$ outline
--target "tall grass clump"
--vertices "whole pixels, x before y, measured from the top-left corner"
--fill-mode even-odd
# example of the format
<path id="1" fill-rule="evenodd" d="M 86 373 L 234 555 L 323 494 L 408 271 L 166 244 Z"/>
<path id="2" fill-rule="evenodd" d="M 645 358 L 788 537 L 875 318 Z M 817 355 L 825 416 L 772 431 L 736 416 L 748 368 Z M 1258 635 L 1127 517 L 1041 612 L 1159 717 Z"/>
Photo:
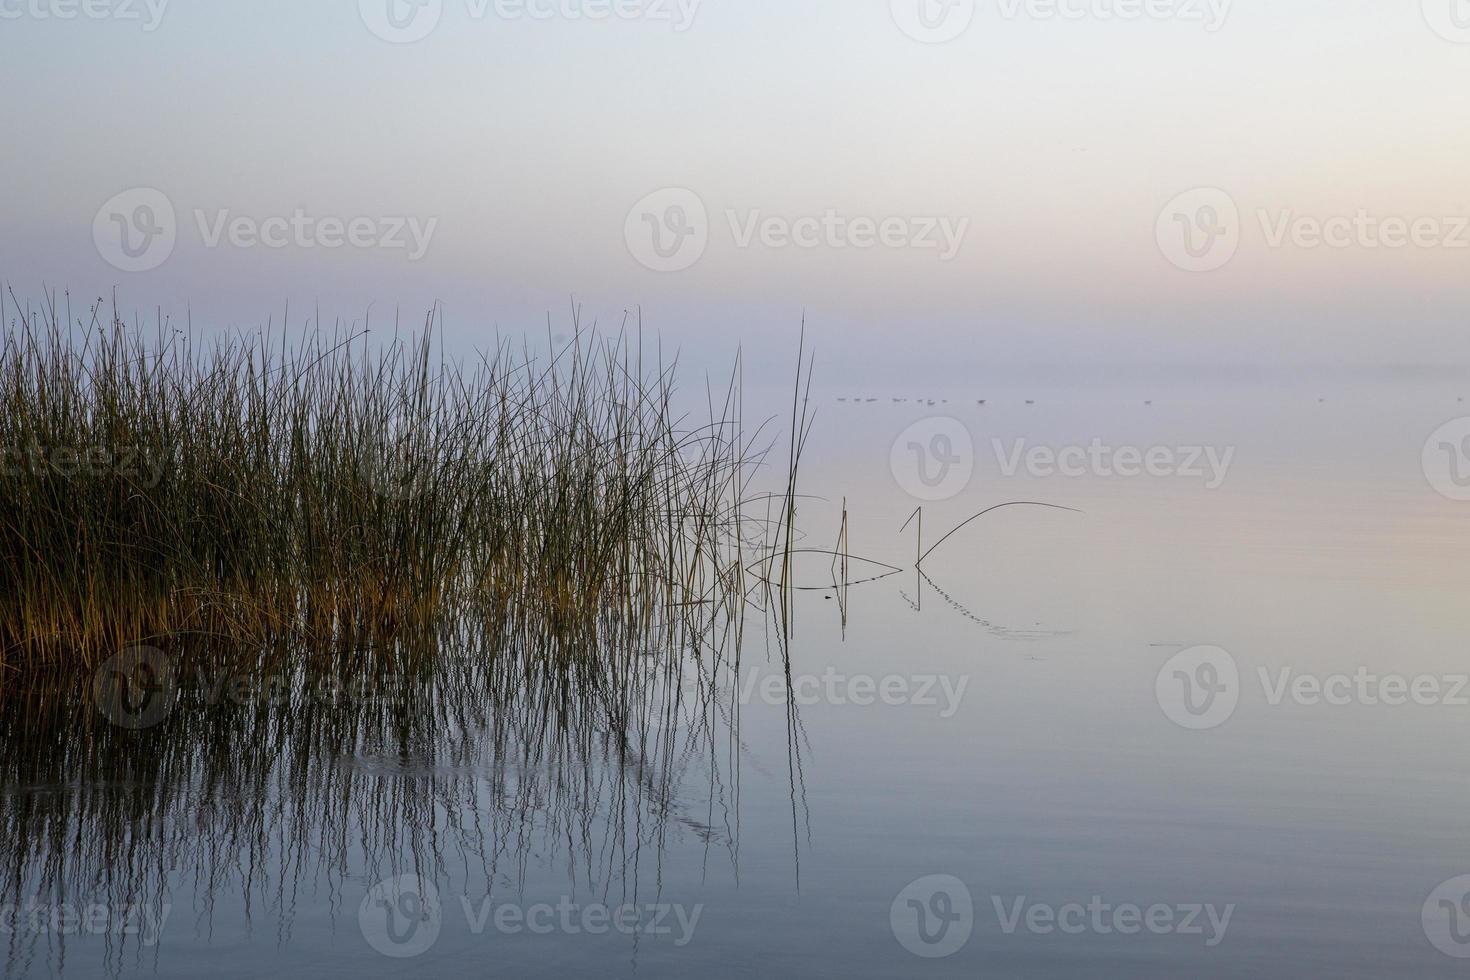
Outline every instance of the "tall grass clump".
<path id="1" fill-rule="evenodd" d="M 677 644 L 708 631 L 712 618 L 742 601 L 750 547 L 740 503 L 760 455 L 741 429 L 738 384 L 698 396 L 709 411 L 693 423 L 678 412 L 674 368 L 636 332 L 584 333 L 546 354 L 504 341 L 468 360 L 450 360 L 434 341 L 435 313 L 416 336 L 314 330 L 288 340 L 265 330 L 204 343 L 168 324 L 138 329 L 94 309 L 89 318 L 71 318 L 51 306 L 12 309 L 0 367 L 0 666 L 92 666 L 130 646 L 267 646 L 285 640 L 379 650 L 468 615 L 497 635 L 536 637 L 516 647 L 547 657 L 586 656 L 590 639 L 613 632 Z"/>

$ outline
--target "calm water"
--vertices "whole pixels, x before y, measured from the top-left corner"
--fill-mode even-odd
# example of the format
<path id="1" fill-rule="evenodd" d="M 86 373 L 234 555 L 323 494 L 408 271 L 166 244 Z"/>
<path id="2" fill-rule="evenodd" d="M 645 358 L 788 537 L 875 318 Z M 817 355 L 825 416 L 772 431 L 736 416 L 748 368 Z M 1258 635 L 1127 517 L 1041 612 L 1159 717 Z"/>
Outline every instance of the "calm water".
<path id="1" fill-rule="evenodd" d="M 8 711 L 4 750 L 8 976 L 508 976 L 1155 977 L 1459 977 L 1470 949 L 1470 864 L 1470 693 L 1456 677 L 1470 671 L 1470 507 L 1433 490 L 1421 455 L 1430 432 L 1469 411 L 1454 390 L 1364 385 L 1281 391 L 1035 387 L 979 392 L 825 391 L 804 468 L 800 584 L 790 642 L 752 617 L 739 666 L 687 672 L 671 712 L 667 677 L 630 738 L 575 701 L 552 722 L 506 682 L 467 672 L 400 696 L 270 710 L 191 705 L 139 732 L 102 724 L 84 692 Z M 1031 447 L 1090 447 L 1156 452 L 1153 475 L 1051 475 L 1023 461 Z M 835 590 L 830 562 L 846 496 L 850 553 L 903 571 Z M 914 572 L 918 520 L 900 529 L 923 502 L 923 549 L 977 510 L 1010 500 L 1044 501 L 1081 511 L 1018 507 L 993 512 L 949 539 Z M 868 579 L 886 569 L 853 559 L 847 578 Z"/>

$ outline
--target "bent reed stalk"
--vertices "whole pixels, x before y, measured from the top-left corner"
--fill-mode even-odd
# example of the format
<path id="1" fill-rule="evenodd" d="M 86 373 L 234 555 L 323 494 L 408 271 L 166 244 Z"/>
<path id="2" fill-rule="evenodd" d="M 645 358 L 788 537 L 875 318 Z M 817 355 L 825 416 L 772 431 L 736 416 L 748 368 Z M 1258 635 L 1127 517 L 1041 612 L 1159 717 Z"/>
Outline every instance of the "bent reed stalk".
<path id="1" fill-rule="evenodd" d="M 99 303 L 85 320 L 59 312 L 54 299 L 41 311 L 12 306 L 0 368 L 0 667 L 93 666 L 133 645 L 262 647 L 298 640 L 339 650 L 393 648 L 468 615 L 499 635 L 535 636 L 543 657 L 595 656 L 596 640 L 609 631 L 688 649 L 719 617 L 736 618 L 747 594 L 746 484 L 762 459 L 740 425 L 739 358 L 727 389 L 706 393 L 709 416 L 694 425 L 675 413 L 675 366 L 626 326 L 611 337 L 577 328 L 573 340 L 541 357 L 505 341 L 467 363 L 448 360 L 433 341 L 440 314 L 431 311 L 418 336 L 371 343 L 368 334 L 313 329 L 292 343 L 267 329 L 205 344 L 163 320 L 150 332 L 105 316 Z"/>

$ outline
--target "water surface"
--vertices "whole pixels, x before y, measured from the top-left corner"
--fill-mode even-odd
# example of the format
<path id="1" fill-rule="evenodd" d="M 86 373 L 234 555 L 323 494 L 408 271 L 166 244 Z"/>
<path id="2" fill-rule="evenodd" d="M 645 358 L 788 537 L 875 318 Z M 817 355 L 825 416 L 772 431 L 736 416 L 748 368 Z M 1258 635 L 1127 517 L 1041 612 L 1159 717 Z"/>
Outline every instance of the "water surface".
<path id="1" fill-rule="evenodd" d="M 1470 942 L 1455 891 L 1430 893 L 1470 869 L 1470 759 L 1459 750 L 1470 710 L 1451 689 L 1467 664 L 1470 506 L 1437 493 L 1424 473 L 1424 440 L 1465 409 L 1452 389 L 1365 384 L 1289 392 L 1251 388 L 1018 387 L 944 392 L 824 390 L 803 468 L 800 548 L 789 633 L 758 611 L 748 618 L 739 656 L 615 689 L 477 671 L 473 636 L 446 640 L 438 670 L 374 674 L 365 692 L 261 703 L 192 693 L 162 723 L 135 731 L 107 722 L 85 687 L 6 704 L 3 756 L 8 976 L 537 976 L 1126 977 L 1459 976 Z M 1004 459 L 1016 446 L 1087 447 L 1096 439 L 1111 447 L 1234 450 L 1219 486 L 1191 475 L 1005 475 Z M 970 480 L 946 499 L 917 500 L 894 440 L 931 417 L 955 420 L 971 437 Z M 1287 694 L 1272 704 L 1273 684 L 1362 673 L 1442 683 L 1434 703 L 1319 703 Z M 1232 712 L 1211 715 L 1166 665 L 1200 647 L 1219 648 L 1236 667 Z M 964 528 L 914 569 L 914 557 L 976 511 L 1016 499 L 1074 508 L 1004 508 Z M 848 588 L 831 587 L 844 498 L 851 555 Z"/>

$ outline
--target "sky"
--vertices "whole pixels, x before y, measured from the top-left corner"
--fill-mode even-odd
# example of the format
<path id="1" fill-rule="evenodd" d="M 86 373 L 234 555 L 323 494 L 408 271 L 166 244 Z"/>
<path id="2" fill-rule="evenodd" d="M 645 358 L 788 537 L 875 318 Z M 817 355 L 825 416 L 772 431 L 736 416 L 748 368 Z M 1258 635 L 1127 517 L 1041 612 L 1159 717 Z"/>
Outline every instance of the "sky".
<path id="1" fill-rule="evenodd" d="M 510 332 L 568 333 L 574 302 L 584 322 L 613 327 L 631 315 L 697 362 L 720 363 L 738 344 L 756 364 L 787 364 L 803 321 L 828 377 L 867 381 L 901 374 L 949 383 L 1010 372 L 1149 372 L 1470 364 L 1470 0 L 415 0 L 0 0 L 0 185 L 4 190 L 0 277 L 24 300 L 69 290 L 75 306 L 115 292 L 123 309 L 189 315 L 200 329 L 247 328 L 320 309 L 325 319 L 417 322 L 437 302 L 454 344 L 482 345 Z"/>

